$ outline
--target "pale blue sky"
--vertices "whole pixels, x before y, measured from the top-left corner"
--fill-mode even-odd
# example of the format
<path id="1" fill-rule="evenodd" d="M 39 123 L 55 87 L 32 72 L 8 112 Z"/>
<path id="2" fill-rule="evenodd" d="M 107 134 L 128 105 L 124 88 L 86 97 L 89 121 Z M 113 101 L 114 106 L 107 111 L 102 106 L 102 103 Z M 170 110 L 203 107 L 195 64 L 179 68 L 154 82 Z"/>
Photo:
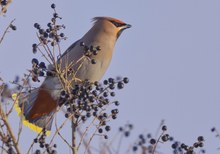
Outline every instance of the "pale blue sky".
<path id="1" fill-rule="evenodd" d="M 112 123 L 113 129 L 112 134 L 117 131 L 117 128 L 128 121 L 135 125 L 135 129 L 130 140 L 123 143 L 128 145 L 140 133 L 146 130 L 153 133 L 155 132 L 161 119 L 165 119 L 169 132 L 176 139 L 188 144 L 192 144 L 200 134 L 206 138 L 205 147 L 208 153 L 220 153 L 216 149 L 220 147 L 220 143 L 210 131 L 211 127 L 215 126 L 220 129 L 219 117 L 220 99 L 220 10 L 220 0 L 170 0 L 106 1 L 99 0 L 87 1 L 48 1 L 40 0 L 36 1 L 24 0 L 22 1 L 14 1 L 9 7 L 6 17 L 0 17 L 1 35 L 5 26 L 13 19 L 16 18 L 15 24 L 18 30 L 7 35 L 3 43 L 0 47 L 0 76 L 3 76 L 6 81 L 12 80 L 16 74 L 21 75 L 28 69 L 31 68 L 31 59 L 41 55 L 33 55 L 31 51 L 31 45 L 37 41 L 36 34 L 33 24 L 36 22 L 46 25 L 50 19 L 52 11 L 50 8 L 50 3 L 56 3 L 58 13 L 63 17 L 62 23 L 66 25 L 65 33 L 69 40 L 62 43 L 62 47 L 63 51 L 73 42 L 80 38 L 92 25 L 91 18 L 98 16 L 109 16 L 118 18 L 132 25 L 132 28 L 123 32 L 116 45 L 114 57 L 109 69 L 104 78 L 112 76 L 127 76 L 131 79 L 129 85 L 123 90 L 118 93 L 118 100 L 121 102 L 119 119 Z M 165 153 L 170 153 L 170 144 L 163 144 L 159 150 Z M 25 129 L 26 133 L 31 137 L 35 135 L 27 129 Z M 24 138 L 25 144 L 29 138 Z M 67 130 L 66 135 L 71 134 Z"/>

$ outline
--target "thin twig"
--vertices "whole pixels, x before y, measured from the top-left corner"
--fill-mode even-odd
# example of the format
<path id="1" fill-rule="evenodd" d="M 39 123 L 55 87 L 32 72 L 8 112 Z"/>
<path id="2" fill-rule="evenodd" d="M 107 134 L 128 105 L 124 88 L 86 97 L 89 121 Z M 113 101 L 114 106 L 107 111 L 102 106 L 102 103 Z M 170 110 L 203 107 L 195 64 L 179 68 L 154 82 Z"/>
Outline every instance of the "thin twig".
<path id="1" fill-rule="evenodd" d="M 14 18 L 9 24 L 5 30 L 0 40 L 0 44 L 1 44 L 3 40 L 9 29 L 11 25 L 15 20 Z M 1 12 L 0 15 L 1 17 Z"/>
<path id="2" fill-rule="evenodd" d="M 84 140 L 84 138 L 87 133 L 89 129 L 95 121 L 97 118 L 95 117 L 89 125 L 90 126 L 87 126 L 85 131 L 82 133 L 78 130 L 81 134 L 81 138 L 79 143 L 77 147 L 77 152 L 79 150 L 80 146 Z"/>
<path id="3" fill-rule="evenodd" d="M 71 120 L 72 132 L 72 154 L 76 154 L 77 151 L 76 146 L 76 130 L 77 124 L 73 121 L 75 121 L 74 115 Z"/>
<path id="4" fill-rule="evenodd" d="M 155 154 L 156 149 L 158 144 L 159 143 L 161 138 L 164 134 L 164 131 L 163 131 L 158 138 L 156 142 L 153 147 L 152 152 L 151 154 Z"/>
<path id="5" fill-rule="evenodd" d="M 80 135 L 82 140 L 83 133 L 80 130 L 77 131 Z M 87 141 L 85 139 L 83 139 L 83 143 L 84 145 L 87 145 Z M 88 149 L 88 154 L 92 154 L 91 149 L 90 148 Z M 77 152 L 79 147 L 77 147 Z M 78 146 L 79 146 L 79 145 Z"/>

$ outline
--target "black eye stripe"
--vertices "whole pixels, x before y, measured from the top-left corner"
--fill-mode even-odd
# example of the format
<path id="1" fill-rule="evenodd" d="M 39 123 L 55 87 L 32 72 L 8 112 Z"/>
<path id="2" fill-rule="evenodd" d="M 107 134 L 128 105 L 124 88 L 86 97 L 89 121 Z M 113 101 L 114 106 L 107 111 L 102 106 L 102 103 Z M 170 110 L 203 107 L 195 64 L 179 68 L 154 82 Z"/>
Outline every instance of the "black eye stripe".
<path id="1" fill-rule="evenodd" d="M 113 24 L 117 27 L 121 27 L 127 25 L 124 23 L 120 23 L 113 21 L 111 21 L 112 23 Z"/>

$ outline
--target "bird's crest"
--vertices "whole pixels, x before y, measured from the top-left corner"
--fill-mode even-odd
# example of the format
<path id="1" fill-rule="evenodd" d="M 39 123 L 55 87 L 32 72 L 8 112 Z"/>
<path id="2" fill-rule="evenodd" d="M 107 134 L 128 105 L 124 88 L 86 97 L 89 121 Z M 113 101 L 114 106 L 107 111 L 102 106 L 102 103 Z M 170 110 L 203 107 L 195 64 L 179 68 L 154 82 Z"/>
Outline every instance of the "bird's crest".
<path id="1" fill-rule="evenodd" d="M 107 20 L 112 22 L 112 21 L 122 24 L 126 24 L 124 22 L 118 19 L 110 17 L 95 17 L 91 20 L 95 23 L 98 21 L 103 20 Z"/>

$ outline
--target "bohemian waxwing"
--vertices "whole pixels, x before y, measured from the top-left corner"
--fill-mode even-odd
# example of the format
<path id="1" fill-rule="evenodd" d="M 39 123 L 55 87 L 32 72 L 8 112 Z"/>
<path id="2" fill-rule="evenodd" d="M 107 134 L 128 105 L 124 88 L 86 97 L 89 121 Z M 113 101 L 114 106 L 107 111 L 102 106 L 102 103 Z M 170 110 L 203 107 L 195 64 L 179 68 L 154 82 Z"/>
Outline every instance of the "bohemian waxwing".
<path id="1" fill-rule="evenodd" d="M 111 61 L 114 48 L 116 41 L 120 35 L 122 31 L 132 26 L 117 19 L 109 17 L 93 17 L 94 24 L 92 28 L 80 39 L 74 43 L 66 50 L 58 61 L 61 65 L 62 70 L 72 62 L 77 61 L 83 56 L 84 50 L 80 44 L 82 41 L 88 46 L 100 46 L 101 49 L 95 57 L 96 64 L 91 64 L 91 60 L 84 60 L 79 70 L 77 70 L 76 78 L 83 80 L 87 79 L 91 82 L 99 81 L 105 73 Z M 60 97 L 60 93 L 62 89 L 62 86 L 58 77 L 47 76 L 40 87 L 33 90 L 28 95 L 20 97 L 17 102 L 17 106 L 16 110 L 24 117 L 24 124 L 30 128 L 37 132 L 41 132 L 43 127 L 49 132 L 51 129 L 54 114 L 58 106 L 58 101 Z M 71 68 L 75 71 L 79 66 L 75 65 Z"/>

